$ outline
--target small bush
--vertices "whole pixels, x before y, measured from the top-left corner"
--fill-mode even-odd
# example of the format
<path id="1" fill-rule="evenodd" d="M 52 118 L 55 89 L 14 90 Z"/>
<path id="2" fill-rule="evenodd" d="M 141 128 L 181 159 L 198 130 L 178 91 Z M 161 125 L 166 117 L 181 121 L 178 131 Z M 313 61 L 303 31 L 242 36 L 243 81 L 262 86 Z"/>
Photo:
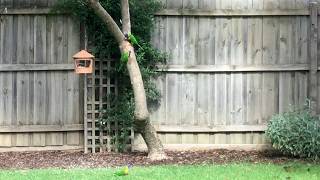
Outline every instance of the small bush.
<path id="1" fill-rule="evenodd" d="M 319 118 L 311 115 L 309 108 L 305 108 L 301 110 L 292 110 L 289 112 L 284 113 L 273 116 L 269 123 L 267 128 L 266 135 L 269 137 L 274 148 L 281 151 L 282 153 L 296 156 L 306 158 L 319 159 L 320 155 L 320 123 Z"/>

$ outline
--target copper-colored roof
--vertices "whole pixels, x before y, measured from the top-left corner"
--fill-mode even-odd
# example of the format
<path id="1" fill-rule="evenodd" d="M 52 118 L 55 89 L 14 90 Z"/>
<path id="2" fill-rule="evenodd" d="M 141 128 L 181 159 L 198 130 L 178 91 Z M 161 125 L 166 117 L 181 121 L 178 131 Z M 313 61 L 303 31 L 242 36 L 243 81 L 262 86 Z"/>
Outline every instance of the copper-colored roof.
<path id="1" fill-rule="evenodd" d="M 94 58 L 94 56 L 86 51 L 85 50 L 81 50 L 81 51 L 77 53 L 72 57 L 75 59 L 89 59 Z"/>

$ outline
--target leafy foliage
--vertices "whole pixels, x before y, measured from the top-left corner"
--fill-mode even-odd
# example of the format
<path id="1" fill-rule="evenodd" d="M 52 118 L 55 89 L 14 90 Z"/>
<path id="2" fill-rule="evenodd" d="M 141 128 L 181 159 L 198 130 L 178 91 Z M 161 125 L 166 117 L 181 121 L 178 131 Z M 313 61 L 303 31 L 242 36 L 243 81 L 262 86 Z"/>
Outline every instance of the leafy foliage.
<path id="1" fill-rule="evenodd" d="M 59 0 L 53 11 L 66 11 L 72 13 L 77 19 L 86 24 L 87 31 L 91 51 L 100 59 L 117 59 L 116 63 L 111 73 L 116 77 L 119 83 L 118 90 L 118 96 L 114 93 L 105 98 L 111 98 L 111 107 L 101 110 L 103 115 L 100 123 L 102 129 L 108 122 L 112 124 L 117 123 L 121 133 L 116 133 L 113 139 L 119 151 L 124 151 L 133 125 L 134 99 L 131 85 L 128 73 L 123 62 L 126 62 L 127 56 L 129 54 L 120 54 L 119 47 L 117 43 L 102 22 L 88 6 L 86 0 Z M 137 59 L 145 85 L 147 99 L 149 104 L 155 104 L 159 103 L 160 94 L 156 88 L 152 79 L 158 75 L 155 64 L 164 63 L 166 58 L 166 55 L 153 48 L 150 43 L 154 20 L 152 15 L 163 7 L 161 5 L 157 0 L 130 0 L 130 9 L 132 33 L 130 37 L 137 46 L 136 53 Z M 108 0 L 100 0 L 100 2 L 103 6 L 113 18 L 117 24 L 121 27 L 121 16 L 120 1 Z"/>
<path id="2" fill-rule="evenodd" d="M 320 157 L 320 124 L 319 117 L 312 116 L 308 107 L 304 107 L 303 109 L 297 110 L 292 110 L 289 112 L 284 113 L 273 116 L 270 122 L 269 122 L 266 134 L 271 140 L 273 147 L 277 149 L 286 154 L 302 157 L 317 159 Z"/>

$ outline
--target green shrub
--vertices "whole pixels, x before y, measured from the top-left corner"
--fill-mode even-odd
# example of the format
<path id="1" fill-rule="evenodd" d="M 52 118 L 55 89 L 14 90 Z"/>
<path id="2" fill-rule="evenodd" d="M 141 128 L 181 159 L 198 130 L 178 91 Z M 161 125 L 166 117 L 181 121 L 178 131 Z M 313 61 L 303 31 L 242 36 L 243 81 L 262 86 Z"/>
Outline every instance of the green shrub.
<path id="1" fill-rule="evenodd" d="M 305 108 L 298 110 L 292 110 L 288 112 L 276 115 L 273 116 L 269 123 L 267 128 L 266 135 L 269 137 L 274 148 L 281 151 L 282 153 L 286 154 L 305 158 L 309 158 L 318 159 L 320 156 L 320 123 L 319 118 L 311 115 L 309 108 Z"/>

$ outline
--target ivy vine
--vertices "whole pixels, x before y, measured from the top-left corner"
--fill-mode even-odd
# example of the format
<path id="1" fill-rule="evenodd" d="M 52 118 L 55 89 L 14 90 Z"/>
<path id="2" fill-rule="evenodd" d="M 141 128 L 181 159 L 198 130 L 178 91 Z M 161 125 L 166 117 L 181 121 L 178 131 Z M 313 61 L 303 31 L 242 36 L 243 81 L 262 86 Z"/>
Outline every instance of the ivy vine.
<path id="1" fill-rule="evenodd" d="M 115 59 L 115 66 L 112 67 L 111 76 L 115 76 L 118 82 L 118 94 L 113 93 L 109 94 L 107 98 L 111 99 L 111 106 L 102 110 L 102 115 L 99 124 L 102 129 L 108 123 L 113 124 L 117 123 L 119 128 L 118 133 L 114 133 L 113 142 L 116 146 L 116 150 L 120 151 L 125 151 L 128 143 L 130 134 L 133 127 L 134 113 L 134 98 L 129 76 L 126 67 L 121 60 L 121 56 L 118 45 L 103 23 L 88 6 L 85 0 L 58 0 L 57 4 L 54 6 L 53 11 L 61 11 L 70 13 L 78 20 L 85 23 L 89 41 L 90 49 L 95 56 L 100 59 Z M 166 58 L 166 54 L 160 52 L 151 45 L 151 33 L 154 27 L 154 13 L 160 10 L 162 7 L 161 3 L 156 0 L 129 0 L 130 8 L 132 32 L 140 45 L 135 47 L 137 59 L 141 72 L 144 83 L 149 107 L 155 107 L 159 104 L 161 95 L 157 89 L 153 80 L 160 74 L 157 71 L 156 64 L 165 63 Z M 114 19 L 117 24 L 121 27 L 121 10 L 120 1 L 108 0 L 99 0 L 102 5 Z"/>

